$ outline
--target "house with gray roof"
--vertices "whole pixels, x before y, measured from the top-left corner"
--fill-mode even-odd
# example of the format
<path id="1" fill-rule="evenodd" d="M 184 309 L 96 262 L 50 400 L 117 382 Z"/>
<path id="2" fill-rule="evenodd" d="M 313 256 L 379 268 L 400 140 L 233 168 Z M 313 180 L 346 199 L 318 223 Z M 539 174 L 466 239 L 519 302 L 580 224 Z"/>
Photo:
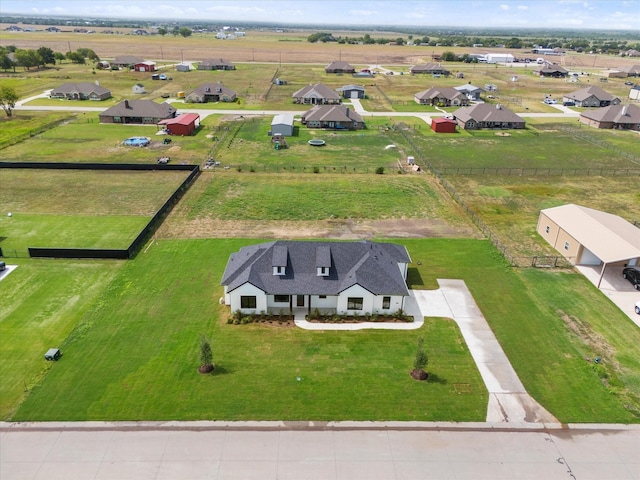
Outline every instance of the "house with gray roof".
<path id="1" fill-rule="evenodd" d="M 461 86 L 455 87 L 456 90 L 465 94 L 469 100 L 474 101 L 479 100 L 481 95 L 485 90 L 480 87 L 475 86 L 469 83 Z"/>
<path id="2" fill-rule="evenodd" d="M 453 113 L 457 121 L 459 126 L 465 129 L 521 129 L 525 128 L 525 121 L 520 117 L 504 106 L 484 103 L 460 108 Z"/>
<path id="3" fill-rule="evenodd" d="M 156 124 L 164 119 L 176 117 L 176 109 L 166 102 L 161 103 L 157 103 L 151 100 L 125 100 L 99 114 L 100 123 L 133 124 Z"/>
<path id="4" fill-rule="evenodd" d="M 79 83 L 65 83 L 56 88 L 53 89 L 50 94 L 50 98 L 54 99 L 81 100 L 90 100 L 99 101 L 107 99 L 111 97 L 111 91 L 98 85 L 97 83 L 87 82 L 81 82 Z"/>
<path id="5" fill-rule="evenodd" d="M 635 77 L 640 76 L 640 65 L 635 64 L 637 65 L 632 65 L 618 68 L 618 70 L 625 72 L 628 76 L 632 77 L 631 76 Z"/>
<path id="6" fill-rule="evenodd" d="M 274 241 L 245 247 L 230 255 L 221 283 L 224 287 L 224 302 L 234 312 L 250 313 L 311 312 L 317 310 L 323 314 L 392 314 L 405 309 L 405 302 L 409 295 L 406 281 L 408 264 L 412 261 L 405 247 L 397 244 L 366 241 L 343 242 L 309 241 Z"/>
<path id="7" fill-rule="evenodd" d="M 540 76 L 555 78 L 564 78 L 568 76 L 569 72 L 561 66 L 556 64 L 549 64 L 547 63 L 535 72 Z"/>
<path id="8" fill-rule="evenodd" d="M 581 113 L 579 118 L 580 122 L 584 123 L 591 126 L 602 129 L 612 129 L 640 131 L 640 107 L 634 104 L 627 105 L 619 104 L 592 110 L 587 110 Z"/>
<path id="9" fill-rule="evenodd" d="M 342 105 L 317 105 L 303 114 L 301 118 L 301 123 L 309 128 L 317 128 L 343 130 L 357 130 L 366 128 L 362 116 L 352 109 Z"/>
<path id="10" fill-rule="evenodd" d="M 197 68 L 199 70 L 235 70 L 236 68 L 234 64 L 224 59 L 220 58 L 216 58 L 214 59 L 207 59 L 202 61 L 198 63 Z"/>
<path id="11" fill-rule="evenodd" d="M 421 105 L 444 106 L 465 106 L 469 104 L 469 100 L 465 94 L 451 87 L 432 87 L 428 89 L 414 94 L 414 100 Z"/>
<path id="12" fill-rule="evenodd" d="M 127 68 L 132 67 L 137 64 L 139 64 L 145 61 L 143 58 L 131 55 L 120 55 L 122 56 L 117 56 L 109 63 L 113 66 L 116 66 L 120 68 Z"/>
<path id="13" fill-rule="evenodd" d="M 337 92 L 331 89 L 321 82 L 316 84 L 308 85 L 298 90 L 292 96 L 295 104 L 310 104 L 314 105 L 335 104 L 341 104 L 341 99 Z"/>
<path id="14" fill-rule="evenodd" d="M 349 73 L 353 74 L 355 72 L 355 68 L 347 62 L 341 61 L 335 61 L 325 67 L 325 73 L 336 73 L 340 74 Z"/>
<path id="15" fill-rule="evenodd" d="M 185 96 L 185 102 L 190 103 L 224 102 L 235 102 L 237 98 L 236 92 L 226 87 L 220 83 L 206 83 L 199 86 Z"/>
<path id="16" fill-rule="evenodd" d="M 412 66 L 409 71 L 412 75 L 419 74 L 423 74 L 442 75 L 446 76 L 450 75 L 450 71 L 449 71 L 444 68 L 439 64 L 435 63 L 426 63 L 428 64 L 416 65 Z"/>
<path id="17" fill-rule="evenodd" d="M 620 99 L 616 97 L 596 86 L 588 86 L 590 87 L 583 88 L 563 96 L 563 102 L 574 102 L 576 107 L 603 107 L 611 105 L 615 105 L 620 103 Z"/>

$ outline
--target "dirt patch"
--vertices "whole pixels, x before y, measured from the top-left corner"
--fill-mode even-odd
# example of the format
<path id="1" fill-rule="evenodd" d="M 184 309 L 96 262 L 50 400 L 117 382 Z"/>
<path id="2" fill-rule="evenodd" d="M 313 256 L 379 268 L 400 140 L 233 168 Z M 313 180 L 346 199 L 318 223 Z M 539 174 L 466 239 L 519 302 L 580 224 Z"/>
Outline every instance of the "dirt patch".
<path id="1" fill-rule="evenodd" d="M 454 226 L 440 219 L 343 220 L 339 219 L 330 219 L 318 221 L 270 221 L 224 220 L 212 218 L 202 218 L 187 220 L 171 215 L 157 232 L 158 238 L 264 238 L 285 239 L 308 238 L 324 238 L 348 240 L 369 239 L 377 237 L 392 238 L 482 238 L 473 227 Z"/>
<path id="2" fill-rule="evenodd" d="M 602 335 L 592 330 L 591 326 L 580 319 L 576 317 L 568 315 L 564 312 L 560 311 L 559 313 L 565 325 L 589 347 L 593 351 L 601 357 L 605 358 L 611 363 L 615 354 L 615 350 Z"/>

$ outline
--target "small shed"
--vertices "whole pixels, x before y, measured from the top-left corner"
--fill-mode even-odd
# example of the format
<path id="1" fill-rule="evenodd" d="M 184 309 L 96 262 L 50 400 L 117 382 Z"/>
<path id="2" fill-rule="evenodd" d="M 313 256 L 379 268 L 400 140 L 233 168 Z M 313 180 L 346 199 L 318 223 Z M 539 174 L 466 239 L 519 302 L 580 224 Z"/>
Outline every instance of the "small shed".
<path id="1" fill-rule="evenodd" d="M 350 84 L 352 85 L 346 85 L 338 89 L 336 89 L 342 93 L 343 98 L 348 99 L 361 99 L 365 98 L 365 90 L 364 86 Z"/>
<path id="2" fill-rule="evenodd" d="M 145 87 L 142 84 L 138 83 L 132 87 L 132 93 L 137 94 L 142 94 L 146 93 Z"/>
<path id="3" fill-rule="evenodd" d="M 280 134 L 284 136 L 293 136 L 294 114 L 279 114 L 274 116 L 271 125 L 271 135 Z"/>
<path id="4" fill-rule="evenodd" d="M 178 115 L 174 118 L 168 118 L 162 120 L 157 124 L 167 130 L 170 135 L 180 135 L 178 136 L 192 135 L 200 125 L 200 118 L 199 114 L 193 113 L 186 113 Z"/>
<path id="5" fill-rule="evenodd" d="M 176 65 L 176 70 L 180 72 L 189 72 L 190 70 L 191 69 L 189 64 L 181 63 Z"/>
<path id="6" fill-rule="evenodd" d="M 457 124 L 455 119 L 444 118 L 442 117 L 432 118 L 431 128 L 434 132 L 439 133 L 455 133 Z"/>

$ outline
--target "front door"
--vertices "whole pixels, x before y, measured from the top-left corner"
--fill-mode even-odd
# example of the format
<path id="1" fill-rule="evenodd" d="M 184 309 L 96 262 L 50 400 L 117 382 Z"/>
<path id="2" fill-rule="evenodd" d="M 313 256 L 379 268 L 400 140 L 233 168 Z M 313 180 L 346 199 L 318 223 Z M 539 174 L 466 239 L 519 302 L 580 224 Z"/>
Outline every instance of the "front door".
<path id="1" fill-rule="evenodd" d="M 303 295 L 297 295 L 296 298 L 296 306 L 299 307 L 304 307 L 305 305 L 305 296 Z"/>

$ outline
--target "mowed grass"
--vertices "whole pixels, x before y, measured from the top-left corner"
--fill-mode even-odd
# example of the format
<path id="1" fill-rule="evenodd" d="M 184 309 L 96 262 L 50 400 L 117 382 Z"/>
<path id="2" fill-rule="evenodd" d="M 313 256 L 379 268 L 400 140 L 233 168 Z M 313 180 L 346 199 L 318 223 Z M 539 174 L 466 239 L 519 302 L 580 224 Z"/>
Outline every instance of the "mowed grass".
<path id="1" fill-rule="evenodd" d="M 60 346 L 65 354 L 49 371 L 11 418 L 15 421 L 60 420 L 152 420 L 185 419 L 268 420 L 425 420 L 484 421 L 488 395 L 457 327 L 449 320 L 430 317 L 418 331 L 309 332 L 293 327 L 253 325 L 237 326 L 225 323 L 226 308 L 217 303 L 222 293 L 219 281 L 229 254 L 249 242 L 241 240 L 170 240 L 156 242 L 133 262 L 128 262 Z M 530 393 L 563 422 L 609 422 L 632 423 L 640 421 L 637 346 L 640 334 L 632 323 L 579 275 L 528 271 L 521 273 L 508 268 L 489 242 L 474 240 L 405 240 L 413 261 L 408 278 L 412 288 L 436 288 L 436 278 L 463 278 Z M 425 383 L 414 382 L 409 375 L 417 340 L 424 335 L 432 380 Z M 615 349 L 604 352 L 570 330 L 562 315 L 579 318 L 590 330 L 610 339 Z M 201 335 L 211 338 L 217 368 L 212 375 L 198 375 L 198 347 Z M 596 370 L 585 358 L 603 357 L 603 371 Z"/>
<path id="2" fill-rule="evenodd" d="M 144 172 L 26 169 L 0 169 L 0 181 L 3 187 L 0 191 L 0 229 L 1 233 L 0 245 L 8 255 L 17 250 L 22 251 L 29 247 L 126 248 L 160 207 L 186 177 L 187 172 L 163 171 Z"/>
<path id="3" fill-rule="evenodd" d="M 208 217 L 229 220 L 314 220 L 332 218 L 378 219 L 393 218 L 436 218 L 451 219 L 458 212 L 429 177 L 393 174 L 375 175 L 360 175 L 284 174 L 239 173 L 227 171 L 208 176 L 204 173 L 198 181 L 206 183 L 206 187 L 197 189 L 200 193 L 196 197 L 189 195 L 184 200 L 188 218 Z"/>
<path id="4" fill-rule="evenodd" d="M 19 265 L 0 282 L 0 350 L 2 354 L 0 362 L 0 418 L 8 419 L 29 391 L 43 379 L 52 365 L 44 360 L 44 353 L 50 348 L 56 348 L 60 346 L 90 308 L 94 308 L 102 302 L 101 297 L 123 263 L 118 261 L 92 261 L 84 262 L 61 260 L 47 260 L 3 258 L 9 266 Z"/>
<path id="5" fill-rule="evenodd" d="M 510 136 L 500 136 L 492 131 L 475 132 L 471 135 L 464 133 L 452 135 L 436 135 L 426 136 L 413 132 L 413 138 L 423 150 L 435 169 L 450 173 L 455 169 L 462 171 L 472 168 L 564 169 L 607 169 L 638 168 L 638 165 L 616 151 L 596 145 L 563 131 L 550 131 L 541 129 L 539 135 L 533 135 L 524 131 L 510 131 Z M 622 152 L 633 154 L 637 148 L 637 135 L 632 132 L 620 132 L 627 135 L 618 135 Z M 597 129 L 587 129 L 589 134 Z"/>
<path id="6" fill-rule="evenodd" d="M 225 324 L 224 318 L 228 311 L 217 303 L 222 291 L 219 281 L 229 254 L 247 243 L 240 240 L 159 241 L 127 265 L 105 291 L 101 302 L 89 311 L 61 345 L 64 354 L 11 419 L 128 420 L 157 419 L 410 420 L 482 420 L 486 414 L 487 393 L 457 327 L 448 319 L 431 319 L 418 331 L 311 332 L 293 327 Z M 431 382 L 417 383 L 409 376 L 417 341 L 423 335 L 430 358 Z M 202 335 L 211 338 L 217 368 L 212 375 L 203 376 L 197 373 L 199 342 Z"/>

